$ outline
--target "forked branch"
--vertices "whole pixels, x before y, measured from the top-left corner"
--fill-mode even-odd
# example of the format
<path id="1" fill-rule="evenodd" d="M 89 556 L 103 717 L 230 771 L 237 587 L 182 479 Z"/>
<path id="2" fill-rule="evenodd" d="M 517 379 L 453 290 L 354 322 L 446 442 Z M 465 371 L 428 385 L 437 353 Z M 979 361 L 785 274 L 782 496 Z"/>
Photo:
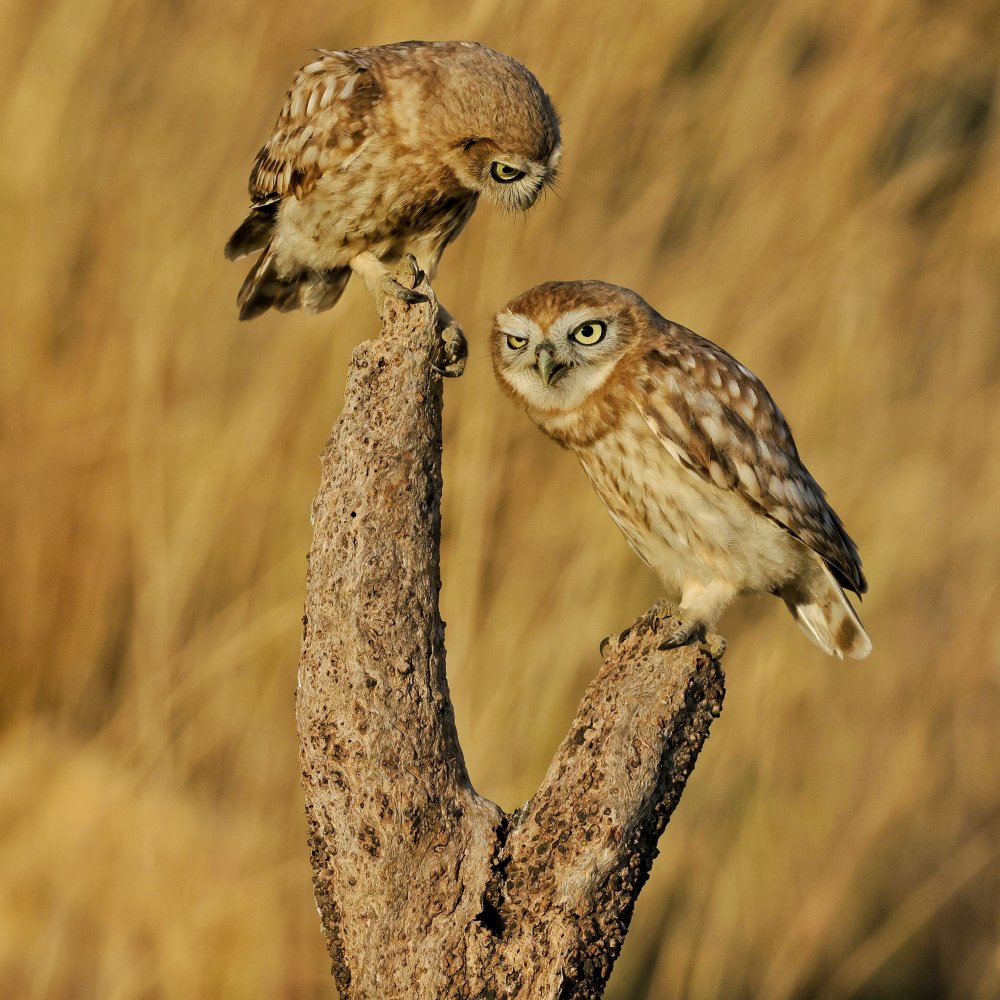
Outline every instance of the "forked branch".
<path id="1" fill-rule="evenodd" d="M 459 742 L 445 674 L 444 630 L 438 612 L 441 475 L 441 380 L 430 367 L 439 350 L 433 294 L 424 305 L 387 304 L 382 336 L 359 346 L 351 362 L 345 405 L 323 455 L 322 485 L 314 502 L 297 710 L 314 888 L 338 988 L 344 1000 L 413 1000 L 417 998 L 600 998 L 656 851 L 656 842 L 675 806 L 723 698 L 723 674 L 711 652 L 697 645 L 659 650 L 660 620 L 652 610 L 605 648 L 605 663 L 590 686 L 537 794 L 511 817 L 472 789 Z"/>

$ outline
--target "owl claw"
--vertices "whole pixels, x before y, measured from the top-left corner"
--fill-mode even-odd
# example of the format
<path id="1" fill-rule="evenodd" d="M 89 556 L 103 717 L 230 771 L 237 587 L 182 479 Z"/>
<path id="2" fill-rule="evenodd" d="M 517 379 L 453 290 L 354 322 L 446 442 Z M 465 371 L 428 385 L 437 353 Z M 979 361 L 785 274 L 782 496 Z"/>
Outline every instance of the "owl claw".
<path id="1" fill-rule="evenodd" d="M 714 632 L 706 631 L 703 639 L 699 644 L 699 648 L 705 652 L 714 660 L 719 661 L 723 656 L 727 648 L 727 642 L 722 636 Z"/>
<path id="2" fill-rule="evenodd" d="M 705 625 L 686 613 L 677 605 L 667 601 L 659 601 L 652 610 L 654 618 L 653 629 L 661 638 L 656 648 L 664 650 L 685 646 L 702 633 Z"/>
<path id="3" fill-rule="evenodd" d="M 386 302 L 392 298 L 411 304 L 429 301 L 429 296 L 413 287 L 405 284 L 390 273 L 385 264 L 372 253 L 367 251 L 359 254 L 351 260 L 350 266 L 362 279 L 375 301 L 379 314 L 383 315 Z M 408 255 L 400 261 L 398 270 L 404 278 L 413 281 L 419 277 L 422 281 L 424 276 L 412 255 Z"/>
<path id="4" fill-rule="evenodd" d="M 424 283 L 426 277 L 414 255 L 408 253 L 401 260 L 397 269 L 399 279 L 386 273 L 385 280 L 387 286 L 386 291 L 395 298 L 410 304 L 427 302 L 429 297 L 424 293 L 416 290 Z M 404 282 L 409 281 L 409 286 Z"/>
<path id="5" fill-rule="evenodd" d="M 442 365 L 431 363 L 432 370 L 442 377 L 447 378 L 458 378 L 464 373 L 468 352 L 467 342 L 462 330 L 454 320 L 449 318 L 449 322 L 440 332 L 442 343 L 441 347 Z"/>
<path id="6" fill-rule="evenodd" d="M 654 630 L 662 637 L 657 649 L 663 650 L 680 647 L 697 640 L 699 649 L 706 653 L 714 660 L 721 660 L 727 648 L 727 642 L 721 635 L 709 629 L 708 625 L 677 605 L 666 601 L 660 601 L 654 607 Z"/>
<path id="7" fill-rule="evenodd" d="M 650 626 L 659 639 L 657 647 L 660 651 L 682 647 L 697 639 L 699 648 L 717 662 L 721 659 L 727 647 L 726 641 L 721 635 L 708 630 L 706 626 L 676 605 L 666 601 L 660 601 L 651 610 L 652 619 Z M 607 636 L 600 642 L 600 654 L 606 664 L 615 649 L 628 638 L 632 630 L 630 628 Z"/>
<path id="8" fill-rule="evenodd" d="M 618 636 L 613 633 L 610 635 L 606 635 L 601 641 L 601 658 L 606 664 L 608 661 L 608 654 L 612 648 L 612 643 L 617 642 Z"/>
<path id="9" fill-rule="evenodd" d="M 403 258 L 403 262 L 410 268 L 411 274 L 411 288 L 416 289 L 426 280 L 426 274 L 420 267 L 416 258 L 413 254 L 409 253 Z M 426 300 L 426 295 L 423 299 Z"/>
<path id="10" fill-rule="evenodd" d="M 428 296 L 414 288 L 409 288 L 389 275 L 386 276 L 382 291 L 386 297 L 391 296 L 409 304 L 414 304 L 428 301 Z"/>

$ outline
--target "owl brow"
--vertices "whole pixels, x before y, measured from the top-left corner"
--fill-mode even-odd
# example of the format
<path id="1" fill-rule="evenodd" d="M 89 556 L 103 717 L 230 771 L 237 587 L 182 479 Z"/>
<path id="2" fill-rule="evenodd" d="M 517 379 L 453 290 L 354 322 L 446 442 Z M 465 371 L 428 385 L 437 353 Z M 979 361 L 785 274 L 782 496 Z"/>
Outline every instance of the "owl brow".
<path id="1" fill-rule="evenodd" d="M 520 313 L 514 313 L 509 310 L 505 311 L 497 316 L 498 329 L 506 336 L 512 336 L 520 338 L 529 339 L 532 334 L 541 335 L 542 332 L 537 323 Z"/>
<path id="2" fill-rule="evenodd" d="M 609 320 L 600 315 L 596 315 L 591 317 L 582 319 L 574 323 L 570 331 L 569 335 L 571 335 L 582 327 L 593 324 L 598 324 L 602 325 L 607 329 L 610 324 Z"/>

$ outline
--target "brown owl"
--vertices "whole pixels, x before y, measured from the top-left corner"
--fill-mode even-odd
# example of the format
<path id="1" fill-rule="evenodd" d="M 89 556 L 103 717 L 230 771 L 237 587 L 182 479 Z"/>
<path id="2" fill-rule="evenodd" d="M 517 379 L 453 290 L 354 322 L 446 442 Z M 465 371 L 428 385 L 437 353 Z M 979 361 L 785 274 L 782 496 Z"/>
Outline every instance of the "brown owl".
<path id="1" fill-rule="evenodd" d="M 410 261 L 415 286 L 425 271 L 432 280 L 445 247 L 459 235 L 482 194 L 507 210 L 528 210 L 555 175 L 561 149 L 558 119 L 551 102 L 533 75 L 516 60 L 474 42 L 411 42 L 341 51 L 323 51 L 295 77 L 270 138 L 257 155 L 250 174 L 251 211 L 224 249 L 229 260 L 263 249 L 237 295 L 241 319 L 250 319 L 271 308 L 319 312 L 337 303 L 353 271 L 361 276 L 379 302 L 387 293 L 414 302 L 423 297 L 390 274 L 403 262 Z"/>
<path id="2" fill-rule="evenodd" d="M 685 639 L 701 624 L 712 624 L 737 594 L 770 593 L 782 598 L 806 635 L 828 654 L 863 658 L 872 650 L 870 641 L 844 590 L 862 594 L 867 588 L 856 546 L 798 455 L 788 424 L 760 380 L 723 349 L 661 316 L 633 291 L 598 281 L 546 282 L 516 297 L 496 318 L 492 342 L 493 365 L 501 386 L 548 436 L 576 453 L 603 503 L 639 557 L 658 574 L 681 614 Z"/>

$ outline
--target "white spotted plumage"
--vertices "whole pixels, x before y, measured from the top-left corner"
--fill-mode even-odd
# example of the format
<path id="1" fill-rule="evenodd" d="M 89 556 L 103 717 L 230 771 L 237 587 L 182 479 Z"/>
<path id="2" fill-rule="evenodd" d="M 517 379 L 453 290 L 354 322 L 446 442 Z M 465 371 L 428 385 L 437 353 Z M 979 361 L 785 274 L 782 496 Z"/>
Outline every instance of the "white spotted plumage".
<path id="1" fill-rule="evenodd" d="M 491 347 L 499 383 L 545 433 L 576 453 L 600 498 L 639 556 L 661 577 L 670 598 L 695 619 L 712 624 L 732 599 L 741 594 L 772 593 L 782 597 L 806 634 L 827 653 L 861 658 L 872 646 L 843 589 L 863 593 L 867 588 L 856 547 L 801 460 L 786 421 L 760 380 L 718 346 L 663 318 L 634 292 L 601 282 L 548 282 L 520 295 L 498 315 Z M 581 346 L 573 335 L 583 324 L 599 324 L 605 332 L 593 346 Z"/>

